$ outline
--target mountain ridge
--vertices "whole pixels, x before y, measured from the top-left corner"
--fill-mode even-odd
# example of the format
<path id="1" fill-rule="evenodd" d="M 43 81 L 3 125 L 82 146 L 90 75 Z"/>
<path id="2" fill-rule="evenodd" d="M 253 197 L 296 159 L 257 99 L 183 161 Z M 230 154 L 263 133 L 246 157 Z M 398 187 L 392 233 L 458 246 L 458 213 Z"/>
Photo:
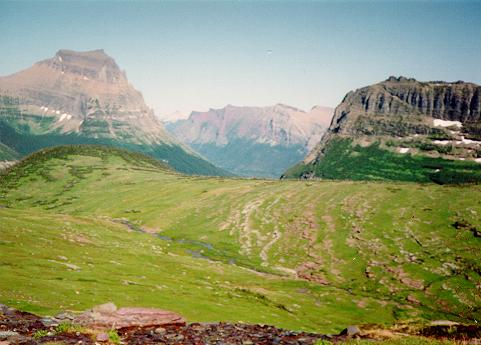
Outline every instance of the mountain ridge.
<path id="1" fill-rule="evenodd" d="M 187 119 L 166 124 L 166 128 L 182 141 L 196 150 L 219 166 L 238 174 L 248 176 L 258 176 L 277 177 L 290 165 L 300 160 L 321 137 L 329 122 L 332 115 L 332 108 L 317 106 L 306 112 L 294 107 L 279 103 L 272 106 L 263 107 L 259 106 L 237 106 L 229 104 L 219 109 L 210 109 L 204 112 L 193 111 Z"/>
<path id="2" fill-rule="evenodd" d="M 284 177 L 327 177 L 332 178 L 335 174 L 333 165 L 329 166 L 331 170 L 327 175 L 322 173 L 322 165 L 328 161 L 323 158 L 334 148 L 334 143 L 344 142 L 346 159 L 352 159 L 348 157 L 352 147 L 359 146 L 356 154 L 374 145 L 391 156 L 387 159 L 391 162 L 409 159 L 400 157 L 407 154 L 418 161 L 419 169 L 426 165 L 437 165 L 432 171 L 425 170 L 425 176 L 432 180 L 434 173 L 444 174 L 443 166 L 456 165 L 461 169 L 465 164 L 467 170 L 477 172 L 477 167 L 470 162 L 481 162 L 481 117 L 480 113 L 481 103 L 481 87 L 473 83 L 458 82 L 420 82 L 412 78 L 398 77 L 389 77 L 387 80 L 349 92 L 335 109 L 333 118 L 328 130 L 313 150 L 304 158 L 303 162 L 285 173 Z M 364 178 L 386 178 L 386 174 L 373 171 L 374 175 Z M 366 168 L 370 164 L 368 160 L 362 163 Z M 396 179 L 394 174 L 389 173 L 389 179 Z M 349 174 L 345 171 L 342 175 L 348 178 Z M 424 156 L 428 161 L 422 162 Z"/>
<path id="3" fill-rule="evenodd" d="M 124 71 L 120 70 L 114 59 L 101 50 L 82 52 L 62 49 L 57 52 L 54 57 L 37 62 L 31 67 L 16 73 L 0 78 L 1 111 L 0 116 L 5 131 L 2 137 L 10 137 L 10 145 L 19 146 L 22 156 L 41 148 L 46 140 L 49 146 L 65 144 L 104 144 L 118 146 L 144 152 L 162 160 L 166 161 L 181 172 L 190 173 L 226 175 L 228 173 L 214 166 L 181 142 L 172 137 L 166 130 L 151 108 L 147 106 L 141 93 L 130 84 Z M 26 137 L 31 144 L 31 148 L 25 147 Z"/>

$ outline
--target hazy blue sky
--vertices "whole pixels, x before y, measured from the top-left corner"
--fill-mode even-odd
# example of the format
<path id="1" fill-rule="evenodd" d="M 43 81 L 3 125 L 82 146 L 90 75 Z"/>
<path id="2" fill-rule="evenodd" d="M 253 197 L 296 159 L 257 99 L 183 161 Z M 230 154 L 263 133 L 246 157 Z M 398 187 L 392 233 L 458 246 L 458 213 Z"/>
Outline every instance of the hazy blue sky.
<path id="1" fill-rule="evenodd" d="M 481 1 L 423 2 L 419 1 L 321 2 L 241 2 L 70 2 L 7 2 L 0 0 L 0 75 L 6 75 L 28 67 L 37 61 L 53 56 L 58 49 L 89 50 L 103 48 L 125 70 L 131 83 L 144 94 L 146 101 L 159 115 L 171 113 L 177 110 L 186 111 L 220 107 L 228 103 L 238 105 L 270 105 L 280 102 L 307 109 L 317 104 L 336 106 L 349 90 L 380 81 L 391 75 L 403 75 L 423 80 L 462 80 L 481 83 Z"/>

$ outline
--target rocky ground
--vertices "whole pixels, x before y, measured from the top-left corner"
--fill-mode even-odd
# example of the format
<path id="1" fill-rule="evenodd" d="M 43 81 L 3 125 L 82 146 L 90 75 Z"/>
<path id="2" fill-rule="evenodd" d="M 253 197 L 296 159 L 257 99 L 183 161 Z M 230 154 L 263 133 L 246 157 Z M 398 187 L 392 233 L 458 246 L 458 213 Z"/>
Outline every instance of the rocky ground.
<path id="1" fill-rule="evenodd" d="M 352 339 L 362 338 L 377 341 L 413 335 L 405 332 L 414 330 L 405 326 L 389 329 L 381 329 L 377 326 L 364 327 L 350 326 L 337 335 L 324 335 L 312 333 L 289 331 L 266 325 L 257 325 L 222 323 L 185 323 L 182 318 L 174 313 L 149 308 L 124 308 L 118 309 L 111 302 L 89 310 L 78 316 L 68 313 L 61 313 L 54 317 L 43 318 L 29 313 L 19 311 L 0 304 L 0 345 L 23 344 L 166 344 L 202 345 L 206 344 L 225 345 L 284 344 L 288 345 L 315 344 L 322 340 L 337 343 Z M 431 339 L 447 339 L 469 344 L 479 344 L 481 337 L 481 327 L 477 325 L 461 325 L 448 321 L 437 321 L 416 331 L 416 336 L 427 337 Z M 112 322 L 109 328 L 104 328 L 107 320 Z"/>

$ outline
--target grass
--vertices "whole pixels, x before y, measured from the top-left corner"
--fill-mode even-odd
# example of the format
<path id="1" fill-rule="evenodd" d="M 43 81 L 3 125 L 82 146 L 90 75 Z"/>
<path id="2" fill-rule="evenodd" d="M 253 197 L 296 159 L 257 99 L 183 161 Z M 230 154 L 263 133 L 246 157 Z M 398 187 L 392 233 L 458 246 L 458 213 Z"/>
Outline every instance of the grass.
<path id="1" fill-rule="evenodd" d="M 305 165 L 301 163 L 291 168 L 283 175 L 287 178 L 297 178 L 306 173 L 313 172 L 315 177 L 333 180 L 366 180 L 419 182 L 423 183 L 432 182 L 443 184 L 453 184 L 476 183 L 481 182 L 481 164 L 469 161 L 459 161 L 428 157 L 419 155 L 399 154 L 381 148 L 377 142 L 367 147 L 352 144 L 351 139 L 332 139 L 328 144 L 323 155 L 317 163 Z"/>
<path id="2" fill-rule="evenodd" d="M 481 240 L 473 235 L 472 228 L 481 229 L 481 186 L 443 186 L 432 184 L 336 181 L 323 182 L 279 181 L 192 177 L 175 174 L 139 155 L 132 159 L 123 152 L 95 147 L 54 148 L 32 156 L 0 178 L 0 303 L 43 314 L 53 314 L 62 310 L 80 311 L 108 301 L 124 306 L 160 307 L 181 313 L 190 321 L 236 321 L 271 324 L 286 328 L 335 333 L 349 324 L 376 323 L 387 324 L 409 320 L 444 319 L 467 322 L 481 319 L 481 302 L 477 286 L 481 284 L 481 266 L 478 258 Z M 469 224 L 469 229 L 454 224 Z"/>

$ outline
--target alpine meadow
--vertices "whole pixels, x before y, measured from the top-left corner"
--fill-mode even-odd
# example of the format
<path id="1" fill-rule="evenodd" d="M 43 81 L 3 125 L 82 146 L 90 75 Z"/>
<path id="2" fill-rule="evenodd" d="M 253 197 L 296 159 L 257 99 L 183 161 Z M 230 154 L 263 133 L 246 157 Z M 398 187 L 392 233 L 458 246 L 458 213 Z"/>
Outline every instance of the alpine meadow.
<path id="1" fill-rule="evenodd" d="M 479 32 L 478 1 L 440 2 L 369 1 L 107 2 L 49 2 L 43 1 L 0 2 L 0 27 L 4 52 L 0 58 L 0 345 L 27 344 L 96 344 L 274 345 L 379 344 L 403 345 L 478 344 L 481 340 L 481 112 L 480 46 L 473 32 Z"/>

